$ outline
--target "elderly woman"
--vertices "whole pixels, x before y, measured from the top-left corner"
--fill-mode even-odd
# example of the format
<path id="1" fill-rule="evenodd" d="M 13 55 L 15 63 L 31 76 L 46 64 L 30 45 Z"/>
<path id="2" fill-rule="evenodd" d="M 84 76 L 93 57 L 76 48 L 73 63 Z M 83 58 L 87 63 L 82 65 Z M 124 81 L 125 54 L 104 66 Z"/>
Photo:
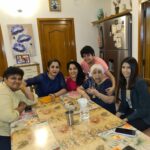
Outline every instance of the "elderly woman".
<path id="1" fill-rule="evenodd" d="M 3 150 L 11 150 L 10 133 L 10 123 L 18 119 L 23 110 L 25 109 L 26 105 L 31 105 L 36 103 L 36 100 L 34 100 L 34 95 L 30 92 L 29 88 L 28 90 L 25 86 L 22 86 L 22 80 L 24 73 L 22 70 L 16 67 L 10 67 L 4 72 L 3 79 L 4 77 L 4 81 L 0 83 L 0 111 L 1 109 L 2 113 L 0 113 L 0 149 Z"/>
<path id="2" fill-rule="evenodd" d="M 95 64 L 91 67 L 90 72 L 90 76 L 92 76 L 88 79 L 77 89 L 80 94 L 84 97 L 92 100 L 99 105 L 103 107 L 109 111 L 114 114 L 116 112 L 115 107 L 114 99 L 114 95 L 108 95 L 106 91 L 106 89 L 112 86 L 111 80 L 107 78 L 104 74 L 104 70 L 102 66 L 99 64 Z"/>

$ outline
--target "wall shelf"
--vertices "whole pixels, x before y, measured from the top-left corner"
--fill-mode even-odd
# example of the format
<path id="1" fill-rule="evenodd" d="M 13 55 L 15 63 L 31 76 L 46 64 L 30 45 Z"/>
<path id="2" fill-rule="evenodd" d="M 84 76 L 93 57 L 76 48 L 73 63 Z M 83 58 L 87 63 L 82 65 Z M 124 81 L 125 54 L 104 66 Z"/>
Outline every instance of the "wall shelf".
<path id="1" fill-rule="evenodd" d="M 106 17 L 103 19 L 102 19 L 95 21 L 92 22 L 93 25 L 96 25 L 108 20 L 116 18 L 122 16 L 129 14 L 131 14 L 131 10 L 128 10 L 124 11 L 120 13 Z"/>

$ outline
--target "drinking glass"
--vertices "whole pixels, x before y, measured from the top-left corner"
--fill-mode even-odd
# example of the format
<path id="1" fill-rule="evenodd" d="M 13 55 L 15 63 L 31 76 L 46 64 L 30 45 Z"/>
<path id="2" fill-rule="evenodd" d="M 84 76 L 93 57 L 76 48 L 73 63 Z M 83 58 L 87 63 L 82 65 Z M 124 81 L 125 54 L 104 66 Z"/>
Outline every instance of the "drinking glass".
<path id="1" fill-rule="evenodd" d="M 89 119 L 89 113 L 88 100 L 85 98 L 82 98 L 78 99 L 78 102 L 80 106 L 80 119 L 81 121 Z"/>

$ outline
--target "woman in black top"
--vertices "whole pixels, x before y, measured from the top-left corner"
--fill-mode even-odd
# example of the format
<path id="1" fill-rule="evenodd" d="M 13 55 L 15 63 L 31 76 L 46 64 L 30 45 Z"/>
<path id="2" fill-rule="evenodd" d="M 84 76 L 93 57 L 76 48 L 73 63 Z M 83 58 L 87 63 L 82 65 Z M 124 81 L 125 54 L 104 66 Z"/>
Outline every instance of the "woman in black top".
<path id="1" fill-rule="evenodd" d="M 119 88 L 118 92 L 118 96 L 121 102 L 118 112 L 115 114 L 119 117 L 122 118 L 137 129 L 142 131 L 150 127 L 150 96 L 148 92 L 148 88 L 145 81 L 141 78 L 138 77 L 138 65 L 136 59 L 135 59 L 132 57 L 128 57 L 124 59 L 121 64 L 120 75 Z"/>

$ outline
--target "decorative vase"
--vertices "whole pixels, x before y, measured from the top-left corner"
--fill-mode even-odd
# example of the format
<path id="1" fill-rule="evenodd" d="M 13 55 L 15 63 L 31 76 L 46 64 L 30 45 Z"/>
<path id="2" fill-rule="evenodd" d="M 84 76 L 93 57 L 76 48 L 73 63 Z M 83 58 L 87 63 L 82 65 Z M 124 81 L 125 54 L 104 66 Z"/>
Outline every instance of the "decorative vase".
<path id="1" fill-rule="evenodd" d="M 118 14 L 119 12 L 119 7 L 115 7 L 115 13 Z"/>
<path id="2" fill-rule="evenodd" d="M 126 11 L 127 10 L 126 5 L 127 4 L 122 4 L 122 11 Z"/>
<path id="3" fill-rule="evenodd" d="M 103 19 L 104 18 L 104 14 L 103 9 L 99 9 L 98 8 L 97 15 L 98 20 Z"/>

